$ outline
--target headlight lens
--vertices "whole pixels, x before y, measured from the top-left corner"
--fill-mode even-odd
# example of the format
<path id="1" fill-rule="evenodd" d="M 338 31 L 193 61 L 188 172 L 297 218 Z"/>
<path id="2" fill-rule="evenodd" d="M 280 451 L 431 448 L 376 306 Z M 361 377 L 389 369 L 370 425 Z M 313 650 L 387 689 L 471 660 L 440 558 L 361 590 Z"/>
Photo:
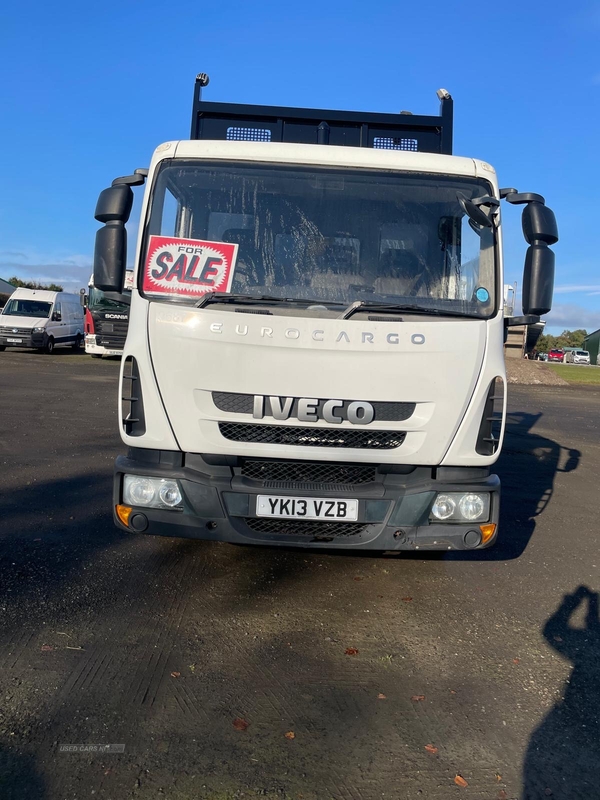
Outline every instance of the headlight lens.
<path id="1" fill-rule="evenodd" d="M 128 505 L 140 507 L 169 508 L 182 508 L 182 495 L 177 481 L 159 478 L 129 475 L 125 475 L 123 486 L 123 502 Z"/>
<path id="2" fill-rule="evenodd" d="M 465 493 L 457 492 L 439 493 L 431 507 L 430 519 L 434 521 L 465 522 L 488 522 L 490 510 L 490 493 L 486 492 L 479 493 L 469 492 Z"/>
<path id="3" fill-rule="evenodd" d="M 459 502 L 459 509 L 462 516 L 469 521 L 475 521 L 482 518 L 485 511 L 485 504 L 483 498 L 477 494 L 469 494 L 462 497 Z"/>
<path id="4" fill-rule="evenodd" d="M 177 484 L 175 481 L 164 481 L 160 487 L 159 492 L 159 497 L 164 504 L 170 507 L 174 507 L 181 504 L 182 498 L 181 493 Z"/>
<path id="5" fill-rule="evenodd" d="M 434 503 L 431 512 L 434 517 L 440 520 L 445 520 L 450 518 L 453 514 L 455 512 L 456 504 L 455 500 L 449 495 L 439 494 Z"/>
<path id="6" fill-rule="evenodd" d="M 43 327 L 34 327 L 33 330 L 33 332 L 44 332 L 45 328 Z"/>

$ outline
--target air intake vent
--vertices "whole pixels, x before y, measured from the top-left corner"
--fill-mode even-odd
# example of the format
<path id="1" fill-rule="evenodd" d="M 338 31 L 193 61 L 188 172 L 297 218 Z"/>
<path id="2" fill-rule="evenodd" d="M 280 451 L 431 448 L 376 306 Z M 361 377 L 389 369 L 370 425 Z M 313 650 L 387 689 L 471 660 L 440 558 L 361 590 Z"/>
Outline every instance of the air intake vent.
<path id="1" fill-rule="evenodd" d="M 226 423 L 221 422 L 218 427 L 223 437 L 233 441 L 272 444 L 290 446 L 369 449 L 393 449 L 401 446 L 406 436 L 405 432 L 373 430 L 355 430 L 347 428 L 328 429 L 317 427 L 312 428 L 234 423 Z"/>
<path id="2" fill-rule="evenodd" d="M 481 455 L 493 455 L 498 449 L 500 442 L 502 419 L 504 400 L 504 383 L 502 379 L 498 377 L 491 382 L 485 405 L 476 445 L 476 452 Z"/>
<path id="3" fill-rule="evenodd" d="M 314 540 L 322 539 L 327 540 L 361 534 L 367 526 L 363 523 L 349 523 L 314 521 L 307 521 L 255 518 L 245 518 L 246 525 L 253 531 L 268 534 L 285 534 L 295 536 L 307 536 Z"/>
<path id="4" fill-rule="evenodd" d="M 271 132 L 269 129 L 245 127 L 228 127 L 226 133 L 226 140 L 245 141 L 256 141 L 271 142 Z"/>
<path id="5" fill-rule="evenodd" d="M 418 143 L 417 139 L 409 138 L 387 137 L 374 137 L 373 146 L 376 149 L 385 149 L 409 151 L 418 151 Z"/>
<path id="6" fill-rule="evenodd" d="M 141 436 L 146 432 L 142 393 L 142 390 L 137 362 L 133 356 L 127 356 L 124 364 L 121 405 L 123 431 L 130 436 Z"/>
<path id="7" fill-rule="evenodd" d="M 370 483 L 376 480 L 376 465 L 348 464 L 338 464 L 326 462 L 294 461 L 273 461 L 245 460 L 242 466 L 241 474 L 245 477 L 268 485 L 279 484 L 295 486 L 295 484 L 349 486 Z"/>

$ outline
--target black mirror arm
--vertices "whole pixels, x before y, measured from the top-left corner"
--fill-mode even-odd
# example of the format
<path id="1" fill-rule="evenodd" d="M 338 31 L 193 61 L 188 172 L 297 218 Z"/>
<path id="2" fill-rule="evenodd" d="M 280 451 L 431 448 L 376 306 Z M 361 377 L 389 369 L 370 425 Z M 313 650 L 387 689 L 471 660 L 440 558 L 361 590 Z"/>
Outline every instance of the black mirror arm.
<path id="1" fill-rule="evenodd" d="M 120 185 L 137 186 L 144 184 L 150 170 L 141 168 L 135 170 L 133 175 L 119 177 L 113 180 L 112 186 Z"/>
<path id="2" fill-rule="evenodd" d="M 500 189 L 500 197 L 508 202 L 508 203 L 516 205 L 528 204 L 532 202 L 540 203 L 541 205 L 545 205 L 545 199 L 543 196 L 536 193 L 521 193 L 513 188 Z"/>
<path id="3" fill-rule="evenodd" d="M 539 323 L 540 317 L 536 315 L 529 314 L 529 315 L 506 317 L 504 319 L 504 323 L 505 327 L 514 327 Z"/>

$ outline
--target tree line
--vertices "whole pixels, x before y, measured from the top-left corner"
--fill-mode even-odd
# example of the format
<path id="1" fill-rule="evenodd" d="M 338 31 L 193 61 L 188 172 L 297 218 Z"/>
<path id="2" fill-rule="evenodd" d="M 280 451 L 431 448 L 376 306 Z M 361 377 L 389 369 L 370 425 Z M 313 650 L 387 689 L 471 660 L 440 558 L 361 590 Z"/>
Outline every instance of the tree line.
<path id="1" fill-rule="evenodd" d="M 45 290 L 59 292 L 64 291 L 63 286 L 55 283 L 44 284 L 34 281 L 25 281 L 15 276 L 8 279 L 8 282 L 16 288 L 26 288 L 36 290 Z"/>
<path id="2" fill-rule="evenodd" d="M 576 348 L 583 348 L 584 339 L 587 335 L 587 329 L 577 329 L 575 330 L 564 330 L 559 336 L 555 336 L 548 334 L 542 334 L 539 338 L 536 344 L 536 350 L 542 353 L 546 353 L 554 349 L 561 349 L 569 347 Z"/>

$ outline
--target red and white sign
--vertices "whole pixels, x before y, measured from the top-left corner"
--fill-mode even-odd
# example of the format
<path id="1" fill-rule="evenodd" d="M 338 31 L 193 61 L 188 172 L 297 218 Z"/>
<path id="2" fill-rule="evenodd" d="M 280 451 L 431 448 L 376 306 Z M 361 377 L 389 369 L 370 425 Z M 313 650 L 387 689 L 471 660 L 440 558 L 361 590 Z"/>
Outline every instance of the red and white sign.
<path id="1" fill-rule="evenodd" d="M 143 276 L 143 291 L 147 294 L 163 295 L 167 294 L 200 297 L 208 292 L 230 292 L 238 248 L 237 244 L 151 235 Z"/>

